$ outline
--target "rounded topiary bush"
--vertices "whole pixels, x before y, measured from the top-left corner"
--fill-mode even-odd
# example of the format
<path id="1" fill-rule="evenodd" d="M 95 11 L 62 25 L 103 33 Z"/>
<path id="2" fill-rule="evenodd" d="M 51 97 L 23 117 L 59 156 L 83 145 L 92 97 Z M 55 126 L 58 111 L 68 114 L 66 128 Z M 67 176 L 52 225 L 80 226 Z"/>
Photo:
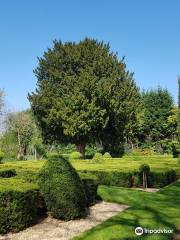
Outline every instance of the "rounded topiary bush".
<path id="1" fill-rule="evenodd" d="M 92 160 L 96 163 L 98 163 L 102 161 L 103 159 L 103 155 L 101 153 L 97 152 L 98 153 L 94 153 L 96 154 L 94 155 Z"/>
<path id="2" fill-rule="evenodd" d="M 62 157 L 53 157 L 48 160 L 40 172 L 38 176 L 38 181 L 40 188 L 40 190 L 45 200 L 46 205 L 48 210 L 52 216 L 58 219 L 70 220 L 76 218 L 84 216 L 86 212 L 86 208 L 87 204 L 85 192 L 81 181 L 79 176 L 76 171 L 71 165 L 71 164 Z"/>
<path id="3" fill-rule="evenodd" d="M 103 156 L 103 158 L 112 158 L 109 152 L 105 152 Z"/>
<path id="4" fill-rule="evenodd" d="M 69 159 L 80 159 L 81 157 L 81 156 L 80 152 L 76 151 L 74 152 L 72 152 L 69 157 Z"/>

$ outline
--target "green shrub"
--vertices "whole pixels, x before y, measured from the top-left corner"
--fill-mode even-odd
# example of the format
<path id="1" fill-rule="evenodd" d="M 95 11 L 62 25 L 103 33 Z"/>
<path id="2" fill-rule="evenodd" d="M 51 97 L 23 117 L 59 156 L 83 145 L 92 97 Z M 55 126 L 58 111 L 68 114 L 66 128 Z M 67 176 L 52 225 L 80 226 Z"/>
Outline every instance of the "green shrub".
<path id="1" fill-rule="evenodd" d="M 154 154 L 154 150 L 151 148 L 136 148 L 138 149 L 134 149 L 127 155 L 136 156 L 152 156 Z"/>
<path id="2" fill-rule="evenodd" d="M 125 187 L 132 187 L 132 179 L 133 173 L 129 172 L 110 171 L 89 171 L 85 170 L 83 171 L 79 171 L 81 175 L 82 173 L 86 174 L 90 174 L 96 177 L 97 177 L 98 181 L 99 184 L 104 185 L 114 186 Z"/>
<path id="3" fill-rule="evenodd" d="M 16 175 L 16 173 L 15 169 L 0 169 L 0 178 L 7 178 L 12 177 Z"/>
<path id="4" fill-rule="evenodd" d="M 46 156 L 48 158 L 58 157 L 61 156 L 60 154 L 54 151 L 50 151 L 52 152 L 48 152 Z"/>
<path id="5" fill-rule="evenodd" d="M 2 161 L 5 156 L 4 151 L 3 153 L 0 149 L 0 163 L 2 163 Z"/>
<path id="6" fill-rule="evenodd" d="M 39 174 L 38 179 L 39 187 L 40 185 L 40 190 L 45 200 L 47 207 L 48 211 L 50 212 L 52 216 L 58 219 L 70 220 L 76 218 L 84 216 L 86 212 L 86 207 L 87 205 L 85 193 L 82 182 L 79 176 L 75 170 L 68 161 L 61 157 L 54 158 L 50 158 L 45 164 Z"/>
<path id="7" fill-rule="evenodd" d="M 148 174 L 149 174 L 150 170 L 150 168 L 148 164 L 142 164 L 141 166 L 140 164 L 139 171 L 141 173 L 145 172 L 143 173 Z"/>
<path id="8" fill-rule="evenodd" d="M 43 205 L 42 203 L 43 201 L 40 195 L 39 189 L 37 185 L 23 182 L 21 179 L 11 178 L 5 178 L 0 180 L 0 233 L 6 233 L 10 231 L 16 232 L 25 228 L 36 222 L 38 220 L 38 216 L 40 209 Z"/>
<path id="9" fill-rule="evenodd" d="M 80 177 L 83 173 L 83 178 L 87 173 L 87 176 L 93 176 L 91 178 L 96 177 L 98 182 L 98 184 L 103 185 L 113 186 L 122 187 L 141 187 L 142 185 L 142 177 L 139 173 L 138 171 L 127 172 L 111 171 L 104 171 L 83 170 L 79 171 Z M 173 170 L 168 170 L 164 172 L 149 172 L 147 180 L 148 182 L 148 187 L 163 187 L 173 182 L 177 179 L 177 175 L 175 171 Z"/>
<path id="10" fill-rule="evenodd" d="M 112 158 L 109 152 L 105 152 L 103 156 L 103 158 Z"/>
<path id="11" fill-rule="evenodd" d="M 174 141 L 173 143 L 172 141 L 172 153 L 174 158 L 178 158 L 180 155 L 180 143 L 178 141 Z"/>
<path id="12" fill-rule="evenodd" d="M 103 155 L 101 153 L 97 152 L 98 153 L 94 153 L 96 154 L 94 155 L 92 160 L 93 160 L 94 163 L 101 163 L 103 159 Z"/>
<path id="13" fill-rule="evenodd" d="M 175 171 L 173 170 L 168 170 L 164 172 L 151 172 L 149 178 L 148 177 L 149 182 L 149 186 L 152 187 L 163 187 L 168 185 L 177 180 L 177 175 Z"/>
<path id="14" fill-rule="evenodd" d="M 95 180 L 91 178 L 82 178 L 83 185 L 84 187 L 87 200 L 88 207 L 89 206 L 94 205 L 97 199 L 97 195 L 98 181 Z"/>
<path id="15" fill-rule="evenodd" d="M 74 152 L 73 152 L 69 155 L 69 159 L 75 159 L 73 160 L 80 159 L 81 159 L 81 155 L 80 152 L 76 151 Z"/>

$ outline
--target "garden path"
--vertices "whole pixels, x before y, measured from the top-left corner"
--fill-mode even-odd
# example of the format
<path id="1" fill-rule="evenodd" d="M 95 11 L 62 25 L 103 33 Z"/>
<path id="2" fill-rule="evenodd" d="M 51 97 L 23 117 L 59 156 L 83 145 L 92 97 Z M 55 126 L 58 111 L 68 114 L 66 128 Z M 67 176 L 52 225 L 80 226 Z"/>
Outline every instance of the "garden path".
<path id="1" fill-rule="evenodd" d="M 58 220 L 51 217 L 46 218 L 37 224 L 22 231 L 18 233 L 9 233 L 4 236 L 0 235 L 0 240 L 66 240 L 70 239 L 95 226 L 101 223 L 111 217 L 115 215 L 119 212 L 123 211 L 128 208 L 128 206 L 114 203 L 100 202 L 90 207 L 89 215 L 84 219 L 74 220 L 65 222 L 65 221 Z"/>

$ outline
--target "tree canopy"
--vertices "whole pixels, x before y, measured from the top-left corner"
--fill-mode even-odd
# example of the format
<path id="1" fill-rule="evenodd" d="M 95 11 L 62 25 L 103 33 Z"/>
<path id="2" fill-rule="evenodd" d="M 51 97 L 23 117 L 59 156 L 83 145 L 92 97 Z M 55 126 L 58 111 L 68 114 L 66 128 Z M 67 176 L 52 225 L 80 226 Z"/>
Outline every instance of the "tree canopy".
<path id="1" fill-rule="evenodd" d="M 173 100 L 171 95 L 168 91 L 167 89 L 163 89 L 159 87 L 158 88 L 154 90 L 150 90 L 142 94 L 142 98 L 144 109 L 143 111 L 142 109 L 142 116 L 141 116 L 143 120 L 141 124 L 141 132 L 143 136 L 144 140 L 153 141 L 157 141 L 163 139 L 170 136 L 172 132 L 169 132 L 169 126 L 174 118 L 170 118 L 175 115 L 176 112 L 175 108 L 173 111 Z"/>
<path id="2" fill-rule="evenodd" d="M 133 75 L 126 70 L 126 66 L 123 59 L 119 60 L 116 54 L 110 51 L 110 45 L 87 38 L 78 43 L 55 41 L 52 49 L 48 49 L 40 59 L 38 66 L 34 71 L 37 78 L 37 89 L 28 96 L 34 114 L 41 129 L 45 142 L 51 142 L 55 141 L 62 142 L 70 142 L 76 144 L 79 151 L 84 155 L 85 145 L 88 143 L 97 141 L 102 143 L 108 151 L 109 145 L 113 146 L 118 145 L 124 141 L 125 128 L 127 124 L 136 120 L 136 110 L 138 107 L 139 91 L 133 79 Z"/>

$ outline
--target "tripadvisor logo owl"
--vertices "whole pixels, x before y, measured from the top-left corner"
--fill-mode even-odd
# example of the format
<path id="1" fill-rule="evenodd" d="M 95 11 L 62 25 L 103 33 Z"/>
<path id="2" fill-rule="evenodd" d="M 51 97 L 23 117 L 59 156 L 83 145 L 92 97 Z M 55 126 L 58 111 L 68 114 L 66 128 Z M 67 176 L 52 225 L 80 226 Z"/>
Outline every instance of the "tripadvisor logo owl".
<path id="1" fill-rule="evenodd" d="M 143 233 L 143 228 L 139 227 L 138 226 L 135 230 L 135 234 L 138 235 L 142 235 Z"/>

